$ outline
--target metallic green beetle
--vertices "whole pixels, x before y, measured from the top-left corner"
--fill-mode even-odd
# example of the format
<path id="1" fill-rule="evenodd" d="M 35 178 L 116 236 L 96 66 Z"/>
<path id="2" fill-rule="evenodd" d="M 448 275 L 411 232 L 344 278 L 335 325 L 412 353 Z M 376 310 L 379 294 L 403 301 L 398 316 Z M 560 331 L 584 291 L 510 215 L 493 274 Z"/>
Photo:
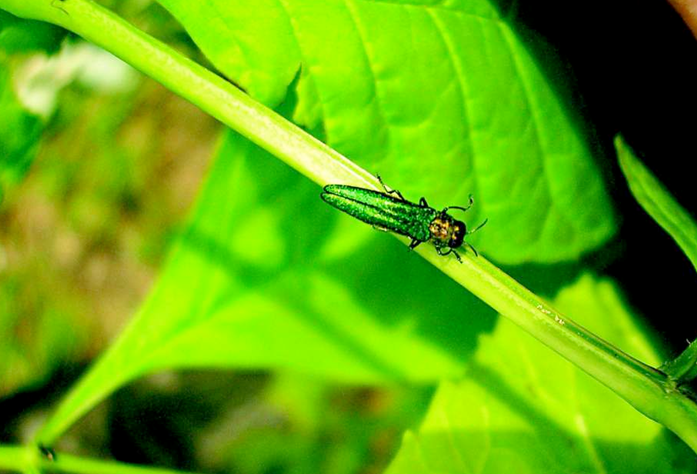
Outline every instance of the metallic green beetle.
<path id="1" fill-rule="evenodd" d="M 478 256 L 477 250 L 464 240 L 466 236 L 474 233 L 486 224 L 488 219 L 473 230 L 468 232 L 465 223 L 455 219 L 447 213 L 451 209 L 466 211 L 473 205 L 473 199 L 470 195 L 468 207 L 450 206 L 439 211 L 429 206 L 426 200 L 422 197 L 418 204 L 406 200 L 398 190 L 389 190 L 378 176 L 385 193 L 346 185 L 325 185 L 321 198 L 330 205 L 380 230 L 394 232 L 412 239 L 409 249 L 413 249 L 422 243 L 431 240 L 439 255 L 445 256 L 453 253 L 459 262 L 462 262 L 461 257 L 455 250 L 465 244 Z"/>

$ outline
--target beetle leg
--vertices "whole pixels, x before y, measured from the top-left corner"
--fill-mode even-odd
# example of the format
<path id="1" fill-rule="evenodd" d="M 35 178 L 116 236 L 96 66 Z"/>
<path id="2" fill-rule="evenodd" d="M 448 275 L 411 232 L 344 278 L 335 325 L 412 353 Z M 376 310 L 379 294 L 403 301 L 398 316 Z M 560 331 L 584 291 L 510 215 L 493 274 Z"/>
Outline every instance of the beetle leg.
<path id="1" fill-rule="evenodd" d="M 412 239 L 412 241 L 410 244 L 409 249 L 412 250 L 422 243 L 424 242 L 416 239 Z"/>
<path id="2" fill-rule="evenodd" d="M 452 254 L 450 253 L 454 254 L 459 263 L 462 263 L 462 260 L 459 254 L 453 249 L 449 247 L 448 248 L 447 253 L 442 251 L 443 247 L 436 246 L 437 253 L 441 256 L 446 256 Z M 475 252 L 476 254 L 476 249 Z"/>
<path id="3" fill-rule="evenodd" d="M 419 206 L 424 207 L 430 207 L 427 202 L 425 198 L 423 197 L 421 197 L 419 201 Z"/>
<path id="4" fill-rule="evenodd" d="M 466 242 L 464 242 L 474 253 L 477 258 L 479 255 L 477 251 L 470 243 Z"/>
<path id="5" fill-rule="evenodd" d="M 406 201 L 406 200 L 401 193 L 401 192 L 395 189 L 389 189 L 384 183 L 382 179 L 379 175 L 376 175 L 377 178 L 387 194 L 396 194 L 401 200 Z"/>

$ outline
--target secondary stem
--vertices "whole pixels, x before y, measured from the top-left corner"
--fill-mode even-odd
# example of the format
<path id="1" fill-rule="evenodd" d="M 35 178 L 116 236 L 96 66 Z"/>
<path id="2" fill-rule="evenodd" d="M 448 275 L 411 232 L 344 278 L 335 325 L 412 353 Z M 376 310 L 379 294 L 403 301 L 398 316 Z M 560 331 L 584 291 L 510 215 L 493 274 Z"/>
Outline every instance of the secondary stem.
<path id="1" fill-rule="evenodd" d="M 222 122 L 281 159 L 300 172 L 322 185 L 332 182 L 374 187 L 378 184 L 373 176 L 264 106 L 254 101 L 230 83 L 133 27 L 122 19 L 89 0 L 0 0 L 0 6 L 17 15 L 51 22 L 66 28 L 109 51 L 192 102 Z M 674 383 L 664 373 L 643 364 L 566 318 L 483 258 L 465 254 L 462 264 L 439 257 L 432 252 L 419 252 L 428 260 L 503 315 L 610 388 L 647 416 L 665 425 L 697 451 L 697 406 L 675 388 Z M 49 421 L 40 434 L 41 441 L 49 445 L 74 421 L 99 400 L 95 400 L 55 422 Z"/>
<path id="2" fill-rule="evenodd" d="M 105 461 L 73 456 L 61 453 L 57 453 L 54 460 L 50 460 L 40 455 L 35 445 L 21 446 L 0 446 L 0 468 L 18 472 L 39 472 L 87 474 L 194 474 L 178 470 L 160 469 L 150 466 L 140 466 L 116 462 Z"/>
<path id="3" fill-rule="evenodd" d="M 697 378 L 697 341 L 693 341 L 678 357 L 663 365 L 661 368 L 668 376 L 678 384 L 688 382 Z"/>

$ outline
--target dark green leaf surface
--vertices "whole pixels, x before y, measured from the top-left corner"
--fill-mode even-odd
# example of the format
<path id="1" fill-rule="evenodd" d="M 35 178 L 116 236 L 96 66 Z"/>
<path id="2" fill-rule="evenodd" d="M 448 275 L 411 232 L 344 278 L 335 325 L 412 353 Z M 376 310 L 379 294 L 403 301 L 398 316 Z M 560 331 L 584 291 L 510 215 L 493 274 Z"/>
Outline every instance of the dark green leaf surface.
<path id="1" fill-rule="evenodd" d="M 487 230 L 473 238 L 473 243 L 487 255 L 503 263 L 552 262 L 570 259 L 603 243 L 615 230 L 614 218 L 589 146 L 574 116 L 564 106 L 533 57 L 499 10 L 486 0 L 439 2 L 392 2 L 357 0 L 250 0 L 231 3 L 220 0 L 160 0 L 161 4 L 176 16 L 217 68 L 261 101 L 275 106 L 292 86 L 298 98 L 295 120 L 313 130 L 321 130 L 328 143 L 372 172 L 380 173 L 389 185 L 399 188 L 412 201 L 425 195 L 435 207 L 465 204 L 471 192 L 477 202 L 467 219 L 470 224 L 489 218 Z"/>
<path id="2" fill-rule="evenodd" d="M 124 334 L 68 398 L 46 428 L 51 438 L 119 385 L 148 372 L 175 367 L 215 367 L 287 369 L 334 381 L 364 384 L 409 383 L 433 383 L 442 378 L 461 375 L 466 360 L 474 348 L 477 334 L 491 327 L 493 317 L 489 309 L 391 237 L 334 210 L 319 199 L 321 189 L 243 139 L 232 135 L 223 145 L 189 227 L 183 233 L 148 301 Z M 345 258 L 352 253 L 362 258 Z"/>
<path id="3" fill-rule="evenodd" d="M 400 451 L 387 474 L 447 473 L 565 473 L 578 472 L 589 473 L 674 474 L 695 472 L 695 460 L 686 447 L 657 424 L 643 416 L 605 387 L 536 341 L 504 318 L 500 318 L 494 334 L 484 337 L 474 362 L 464 380 L 441 385 L 423 424 L 416 433 L 408 433 Z M 587 275 L 557 296 L 556 306 L 573 318 L 648 363 L 657 364 L 658 358 L 639 328 L 633 323 L 614 286 L 606 281 L 597 281 Z"/>

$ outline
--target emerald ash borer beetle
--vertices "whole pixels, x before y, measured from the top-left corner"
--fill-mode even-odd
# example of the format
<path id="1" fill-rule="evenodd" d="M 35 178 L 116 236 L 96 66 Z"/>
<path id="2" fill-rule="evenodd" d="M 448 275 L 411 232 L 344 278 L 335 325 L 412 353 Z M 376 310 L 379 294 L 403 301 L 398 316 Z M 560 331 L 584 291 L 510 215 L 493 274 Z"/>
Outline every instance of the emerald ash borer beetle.
<path id="1" fill-rule="evenodd" d="M 440 211 L 430 207 L 423 196 L 418 203 L 407 201 L 398 190 L 387 188 L 379 176 L 377 177 L 386 192 L 383 192 L 345 185 L 332 184 L 324 187 L 321 198 L 330 205 L 382 231 L 389 231 L 412 238 L 409 249 L 414 249 L 423 242 L 432 241 L 439 255 L 444 256 L 453 253 L 461 264 L 462 260 L 456 250 L 464 244 L 471 248 L 475 255 L 479 255 L 475 248 L 465 241 L 465 237 L 474 233 L 486 224 L 488 219 L 472 231 L 468 231 L 464 222 L 455 219 L 447 212 L 452 209 L 467 211 L 473 205 L 473 199 L 470 194 L 468 207 L 452 206 L 446 207 Z"/>

